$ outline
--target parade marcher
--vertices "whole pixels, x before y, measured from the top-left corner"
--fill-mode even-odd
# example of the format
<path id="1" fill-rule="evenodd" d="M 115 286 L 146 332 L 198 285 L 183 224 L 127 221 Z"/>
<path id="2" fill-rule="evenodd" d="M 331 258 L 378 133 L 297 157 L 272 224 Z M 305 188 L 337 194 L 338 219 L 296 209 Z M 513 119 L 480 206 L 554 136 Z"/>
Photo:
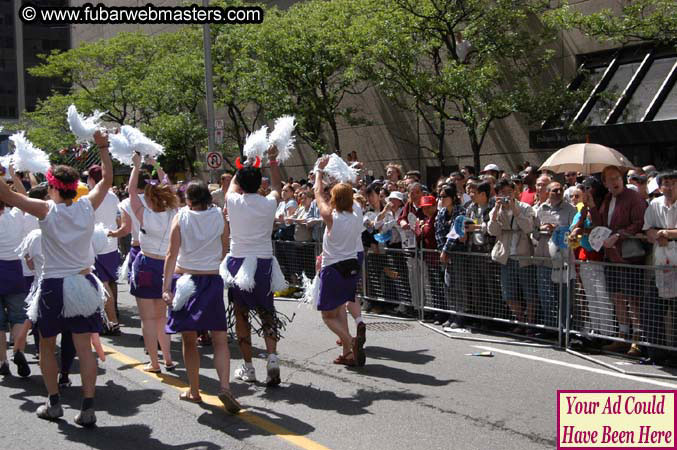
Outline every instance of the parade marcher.
<path id="1" fill-rule="evenodd" d="M 230 356 L 227 339 L 227 319 L 224 301 L 224 282 L 219 273 L 219 266 L 227 251 L 228 235 L 223 214 L 219 207 L 212 205 L 212 197 L 204 182 L 191 182 L 186 189 L 187 206 L 181 209 L 173 219 L 169 248 L 164 268 L 163 300 L 171 307 L 166 330 L 170 334 L 181 333 L 184 359 L 190 386 L 189 391 L 182 393 L 180 399 L 193 402 L 200 402 L 199 377 L 200 357 L 197 345 L 198 330 L 211 330 L 214 353 L 214 363 L 220 382 L 219 398 L 230 413 L 238 413 L 240 406 L 231 393 L 229 384 Z"/>
<path id="2" fill-rule="evenodd" d="M 355 242 L 360 238 L 362 231 L 362 221 L 361 212 L 354 206 L 352 186 L 343 182 L 332 188 L 329 203 L 323 198 L 323 171 L 330 159 L 325 158 L 319 162 L 314 188 L 321 216 L 326 226 L 324 233 L 317 308 L 321 311 L 323 320 L 329 329 L 342 340 L 343 352 L 333 363 L 352 366 L 364 365 L 366 357 L 362 342 L 358 339 L 353 339 L 347 326 L 346 302 L 354 302 L 360 269 Z"/>
<path id="3" fill-rule="evenodd" d="M 76 170 L 68 166 L 52 166 L 47 173 L 50 200 L 46 202 L 30 198 L 11 192 L 4 181 L 0 181 L 0 201 L 17 207 L 39 219 L 42 233 L 42 250 L 44 257 L 43 273 L 39 291 L 34 295 L 28 311 L 29 319 L 37 323 L 40 333 L 40 365 L 49 397 L 47 403 L 36 410 L 39 418 L 54 420 L 64 415 L 60 404 L 55 353 L 56 334 L 66 331 L 71 331 L 79 360 L 84 396 L 80 412 L 75 419 L 76 423 L 83 426 L 93 426 L 97 420 L 94 411 L 94 395 L 96 380 L 96 362 L 90 346 L 91 334 L 101 332 L 101 313 L 105 291 L 102 284 L 91 272 L 94 259 L 91 242 L 95 222 L 94 215 L 96 209 L 100 206 L 112 184 L 113 172 L 106 136 L 98 131 L 94 137 L 99 150 L 102 163 L 102 179 L 88 195 L 74 203 L 79 176 Z"/>
<path id="4" fill-rule="evenodd" d="M 164 261 L 169 245 L 169 240 L 172 221 L 177 211 L 178 199 L 170 186 L 149 181 L 144 189 L 144 203 L 140 199 L 137 186 L 141 163 L 141 156 L 136 153 L 133 159 L 133 167 L 129 183 L 130 205 L 134 215 L 139 222 L 140 229 L 139 240 L 141 251 L 133 262 L 130 289 L 130 294 L 136 297 L 142 324 L 144 341 L 150 360 L 143 370 L 153 373 L 160 373 L 160 368 L 157 355 L 158 343 L 163 354 L 166 370 L 172 370 L 176 367 L 171 357 L 169 336 L 165 333 L 166 319 L 166 307 L 162 299 L 163 273 Z"/>
<path id="5" fill-rule="evenodd" d="M 120 327 L 117 315 L 117 274 L 120 263 L 120 255 L 118 251 L 118 242 L 117 238 L 109 236 L 103 249 L 95 257 L 95 274 L 104 284 L 110 295 L 110 300 L 106 302 L 105 308 L 108 321 L 107 335 L 120 335 Z M 118 209 L 119 199 L 112 191 L 108 191 L 101 205 L 95 212 L 95 222 L 103 224 L 104 228 L 111 230 L 118 227 Z M 88 168 L 87 184 L 90 190 L 102 179 L 102 166 L 94 165 Z"/>
<path id="6" fill-rule="evenodd" d="M 280 325 L 274 305 L 273 292 L 286 289 L 286 283 L 278 263 L 273 254 L 271 238 L 276 211 L 281 198 L 281 179 L 277 159 L 277 149 L 272 145 L 267 151 L 270 167 L 272 192 L 266 196 L 259 194 L 262 176 L 259 157 L 256 162 L 249 160 L 242 164 L 238 164 L 238 170 L 229 187 L 226 197 L 226 207 L 228 214 L 230 229 L 230 251 L 221 266 L 221 274 L 229 287 L 228 297 L 235 314 L 237 340 L 244 360 L 243 365 L 234 371 L 234 378 L 249 382 L 256 382 L 255 370 L 252 362 L 252 350 L 250 314 L 256 313 L 261 324 L 259 332 L 263 334 L 267 352 L 267 372 L 266 385 L 271 386 L 279 385 L 281 381 L 277 345 L 279 339 Z"/>

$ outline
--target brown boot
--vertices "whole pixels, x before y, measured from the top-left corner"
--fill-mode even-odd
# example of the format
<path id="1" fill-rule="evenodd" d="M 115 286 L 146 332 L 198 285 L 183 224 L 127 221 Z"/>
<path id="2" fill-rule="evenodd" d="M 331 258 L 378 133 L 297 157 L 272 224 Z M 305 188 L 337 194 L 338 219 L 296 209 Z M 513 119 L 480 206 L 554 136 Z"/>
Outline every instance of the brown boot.
<path id="1" fill-rule="evenodd" d="M 630 348 L 627 353 L 627 355 L 632 356 L 641 356 L 641 350 L 637 343 L 633 342 L 630 347 Z"/>

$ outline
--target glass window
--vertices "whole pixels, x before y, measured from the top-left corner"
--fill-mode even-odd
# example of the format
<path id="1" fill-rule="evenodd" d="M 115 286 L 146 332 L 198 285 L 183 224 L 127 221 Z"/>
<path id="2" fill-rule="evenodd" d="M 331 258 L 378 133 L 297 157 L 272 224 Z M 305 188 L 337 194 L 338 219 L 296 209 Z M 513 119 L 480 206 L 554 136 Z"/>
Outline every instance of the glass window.
<path id="1" fill-rule="evenodd" d="M 677 57 L 665 58 L 655 60 L 640 83 L 618 120 L 618 123 L 626 123 L 639 122 L 644 115 L 652 100 L 655 96 L 671 69 L 677 60 Z"/>
<path id="2" fill-rule="evenodd" d="M 654 120 L 664 120 L 677 119 L 677 82 L 673 84 L 670 92 L 664 101 L 662 105 L 655 116 Z"/>
<path id="3" fill-rule="evenodd" d="M 603 125 L 611 110 L 612 110 L 618 99 L 627 86 L 630 80 L 639 67 L 641 62 L 632 63 L 619 65 L 604 91 L 600 93 L 585 121 L 588 125 Z"/>

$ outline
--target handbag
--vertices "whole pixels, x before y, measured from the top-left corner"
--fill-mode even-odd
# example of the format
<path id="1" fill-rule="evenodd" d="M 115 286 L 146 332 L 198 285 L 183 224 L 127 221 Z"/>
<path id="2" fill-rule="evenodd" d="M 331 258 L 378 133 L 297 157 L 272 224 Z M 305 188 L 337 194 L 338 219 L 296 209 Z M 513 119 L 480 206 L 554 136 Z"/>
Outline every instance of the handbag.
<path id="1" fill-rule="evenodd" d="M 621 257 L 624 259 L 629 259 L 638 258 L 646 255 L 646 252 L 641 242 L 637 239 L 624 239 L 621 244 Z"/>

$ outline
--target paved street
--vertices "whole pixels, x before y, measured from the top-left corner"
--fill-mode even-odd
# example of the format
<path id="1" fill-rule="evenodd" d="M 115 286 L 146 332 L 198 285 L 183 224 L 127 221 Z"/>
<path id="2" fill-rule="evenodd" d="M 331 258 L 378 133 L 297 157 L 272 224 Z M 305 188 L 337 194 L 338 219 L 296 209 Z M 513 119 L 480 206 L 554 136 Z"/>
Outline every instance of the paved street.
<path id="1" fill-rule="evenodd" d="M 53 424 L 38 419 L 33 412 L 44 400 L 44 390 L 36 361 L 29 354 L 33 375 L 27 380 L 7 376 L 0 385 L 3 416 L 4 448 L 26 449 L 47 448 L 73 449 L 80 448 L 116 449 L 127 448 L 283 449 L 288 448 L 382 449 L 439 448 L 472 449 L 531 449 L 554 448 L 556 439 L 556 389 L 677 389 L 677 381 L 627 376 L 557 350 L 448 338 L 416 322 L 368 316 L 367 365 L 360 369 L 350 369 L 330 363 L 340 353 L 318 313 L 291 301 L 277 301 L 278 308 L 295 317 L 280 346 L 283 382 L 280 388 L 266 390 L 265 385 L 234 382 L 231 387 L 246 411 L 235 417 L 224 412 L 215 397 L 203 396 L 205 403 L 199 406 L 177 400 L 187 383 L 182 366 L 173 373 L 156 376 L 139 370 L 145 362 L 136 307 L 125 286 L 120 286 L 124 328 L 122 337 L 102 338 L 109 358 L 100 365 L 96 403 L 98 426 L 96 430 L 84 430 L 72 423 L 80 403 L 79 376 L 73 376 L 74 386 L 64 391 L 65 419 Z M 218 386 L 209 348 L 203 350 L 202 390 L 207 394 L 215 394 Z M 657 369 L 628 364 L 625 360 L 603 357 L 604 361 L 625 370 L 662 372 Z M 265 379 L 265 359 L 255 358 L 258 378 Z M 175 359 L 181 363 L 180 340 L 174 336 L 172 345 Z M 241 362 L 238 349 L 232 344 L 232 370 Z M 504 337 L 463 334 L 464 338 L 510 340 Z M 494 358 L 470 356 L 465 354 L 492 350 Z M 256 355 L 263 352 L 262 339 L 255 338 Z"/>

